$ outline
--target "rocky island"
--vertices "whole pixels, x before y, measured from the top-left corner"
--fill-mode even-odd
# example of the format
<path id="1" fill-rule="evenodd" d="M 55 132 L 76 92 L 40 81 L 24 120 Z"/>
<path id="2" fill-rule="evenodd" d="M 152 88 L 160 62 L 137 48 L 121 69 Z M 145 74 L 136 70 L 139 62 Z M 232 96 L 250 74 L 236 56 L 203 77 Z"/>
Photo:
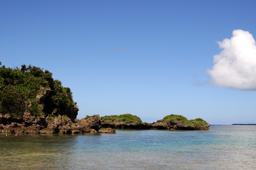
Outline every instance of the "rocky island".
<path id="1" fill-rule="evenodd" d="M 189 120 L 185 117 L 180 115 L 177 115 L 173 114 L 165 116 L 162 120 L 158 120 L 157 122 L 149 123 L 142 122 L 140 118 L 134 115 L 128 114 L 123 114 L 121 115 L 114 115 L 101 117 L 102 121 L 102 125 L 101 126 L 106 128 L 107 127 L 117 129 L 156 129 L 177 130 L 208 130 L 210 126 L 210 124 L 200 118 Z"/>
<path id="2" fill-rule="evenodd" d="M 64 87 L 62 86 L 60 81 L 52 79 L 52 73 L 47 70 L 43 71 L 40 67 L 22 65 L 20 68 L 11 69 L 4 66 L 0 67 L 0 132 L 5 133 L 14 133 L 18 134 L 22 133 L 29 134 L 50 134 L 57 133 L 61 134 L 90 133 L 98 133 L 101 126 L 101 120 L 98 114 L 87 119 L 86 118 L 80 120 L 76 119 L 79 110 L 76 104 L 73 100 L 70 88 Z M 102 131 L 108 133 L 108 130 Z"/>
<path id="3" fill-rule="evenodd" d="M 116 115 L 100 117 L 100 115 L 88 116 L 80 120 L 76 118 L 79 110 L 77 104 L 73 100 L 72 93 L 69 87 L 63 87 L 60 81 L 52 79 L 52 73 L 39 67 L 22 65 L 21 68 L 17 68 L 11 69 L 4 66 L 0 66 L 0 133 L 31 134 L 71 134 L 94 133 L 115 133 L 115 129 L 155 129 L 178 130 L 208 130 L 210 125 L 207 122 L 200 118 L 189 120 L 183 116 L 179 115 L 170 115 L 166 116 L 161 120 L 151 123 L 142 122 L 140 118 L 134 115 L 128 114 Z"/>

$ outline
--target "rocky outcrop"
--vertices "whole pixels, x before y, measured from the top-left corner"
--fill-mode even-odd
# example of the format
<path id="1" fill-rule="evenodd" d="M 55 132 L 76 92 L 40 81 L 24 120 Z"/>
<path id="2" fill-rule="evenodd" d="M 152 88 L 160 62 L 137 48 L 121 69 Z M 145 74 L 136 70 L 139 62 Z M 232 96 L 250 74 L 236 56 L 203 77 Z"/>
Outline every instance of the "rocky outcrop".
<path id="1" fill-rule="evenodd" d="M 132 123 L 118 122 L 114 122 L 108 123 L 104 121 L 102 121 L 102 125 L 100 125 L 104 128 L 122 129 L 149 129 L 151 128 L 150 124 L 144 123 Z"/>
<path id="2" fill-rule="evenodd" d="M 16 133 L 21 134 L 19 133 L 32 134 L 64 134 L 87 133 L 98 133 L 99 128 L 100 130 L 101 122 L 99 116 L 93 116 L 85 121 L 76 119 L 78 112 L 78 108 L 73 102 L 71 105 L 66 111 L 60 113 L 56 113 L 52 107 L 50 100 L 52 91 L 53 90 L 41 88 L 41 90 L 33 100 L 29 100 L 25 101 L 25 105 L 31 107 L 33 101 L 39 104 L 39 113 L 35 113 L 26 107 L 25 111 L 20 115 L 14 113 L 10 114 L 6 114 L 0 113 L 0 133 Z"/>
<path id="3" fill-rule="evenodd" d="M 48 116 L 46 117 L 43 116 L 39 117 L 32 115 L 28 112 L 23 114 L 25 115 L 21 118 L 22 117 L 15 118 L 7 114 L 4 115 L 0 113 L 0 131 L 1 133 L 32 134 L 71 134 L 94 133 L 98 133 L 100 128 L 101 128 L 101 121 L 100 117 L 96 115 L 91 117 L 87 119 L 82 119 L 80 120 L 76 119 L 73 121 L 69 117 L 60 115 L 55 117 Z"/>
<path id="4" fill-rule="evenodd" d="M 109 123 L 102 121 L 102 125 L 100 125 L 104 128 L 123 129 L 143 129 L 162 130 L 209 130 L 210 124 L 208 124 L 205 126 L 189 126 L 185 124 L 180 121 L 176 121 L 173 123 L 169 122 L 165 122 L 162 118 L 162 120 L 158 120 L 157 122 L 149 123 L 133 123 L 117 122 L 113 122 Z"/>
<path id="5" fill-rule="evenodd" d="M 114 115 L 107 115 L 102 117 L 102 127 L 104 128 L 125 129 L 156 129 L 177 130 L 208 130 L 210 125 L 207 122 L 200 118 L 193 119 L 189 120 L 185 117 L 181 115 L 177 115 L 173 114 L 165 116 L 162 120 L 158 120 L 157 122 L 149 123 L 142 122 L 142 121 L 138 116 L 127 113 L 128 114 Z"/>
<path id="6" fill-rule="evenodd" d="M 159 120 L 156 122 L 154 122 L 150 124 L 153 127 L 150 129 L 158 129 L 175 130 L 209 130 L 210 124 L 208 124 L 205 126 L 190 126 L 185 124 L 180 121 L 176 121 L 172 123 L 170 122 L 166 122 L 162 119 L 163 120 Z"/>
<path id="7" fill-rule="evenodd" d="M 37 134 L 51 134 L 56 133 L 60 134 L 91 133 L 98 133 L 101 126 L 101 121 L 100 117 L 96 115 L 89 118 L 82 119 L 80 120 L 76 119 L 79 110 L 76 104 L 73 100 L 71 89 L 67 87 L 63 87 L 61 82 L 52 78 L 52 73 L 39 67 L 22 65 L 21 68 L 17 68 L 11 69 L 4 66 L 0 67 L 0 87 L 0 133 L 14 133 Z"/>
<path id="8" fill-rule="evenodd" d="M 87 118 L 84 118 L 80 120 L 79 119 L 79 124 L 84 126 L 90 129 L 95 129 L 97 131 L 101 128 L 101 124 L 102 122 L 100 117 L 98 116 L 100 115 L 95 115 L 91 117 L 86 119 Z"/>
<path id="9" fill-rule="evenodd" d="M 65 115 L 61 115 L 55 116 L 48 115 L 47 117 L 43 116 L 36 116 L 32 114 L 28 111 L 25 111 L 22 117 L 13 117 L 8 114 L 4 114 L 0 113 L 0 133 L 31 134 L 69 134 L 98 133 L 102 133 L 113 134 L 117 132 L 113 129 L 146 129 L 169 130 L 208 130 L 211 124 L 206 124 L 203 126 L 197 125 L 199 126 L 190 126 L 178 120 L 173 121 L 167 121 L 163 119 L 156 122 L 150 123 L 126 123 L 123 121 L 113 121 L 109 123 L 103 120 L 97 115 L 92 116 L 88 118 L 84 118 L 80 120 L 76 119 L 72 119 Z"/>
<path id="10" fill-rule="evenodd" d="M 101 133 L 114 134 L 116 133 L 116 130 L 111 128 L 101 128 L 100 131 Z"/>

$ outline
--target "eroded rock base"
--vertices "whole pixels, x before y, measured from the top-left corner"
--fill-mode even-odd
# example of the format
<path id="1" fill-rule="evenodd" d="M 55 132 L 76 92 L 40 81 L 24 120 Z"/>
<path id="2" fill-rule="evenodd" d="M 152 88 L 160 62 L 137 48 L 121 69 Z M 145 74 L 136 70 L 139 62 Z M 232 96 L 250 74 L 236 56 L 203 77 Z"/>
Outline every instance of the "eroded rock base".
<path id="1" fill-rule="evenodd" d="M 0 113 L 0 133 L 4 133 L 27 134 L 72 134 L 95 133 L 99 133 L 99 129 L 101 128 L 101 120 L 99 116 L 93 116 L 87 119 L 84 119 L 86 118 L 80 120 L 76 119 L 72 122 L 70 118 L 64 116 L 52 117 L 38 117 L 34 116 L 29 113 L 25 113 L 22 118 L 15 118 L 8 115 L 4 115 Z"/>

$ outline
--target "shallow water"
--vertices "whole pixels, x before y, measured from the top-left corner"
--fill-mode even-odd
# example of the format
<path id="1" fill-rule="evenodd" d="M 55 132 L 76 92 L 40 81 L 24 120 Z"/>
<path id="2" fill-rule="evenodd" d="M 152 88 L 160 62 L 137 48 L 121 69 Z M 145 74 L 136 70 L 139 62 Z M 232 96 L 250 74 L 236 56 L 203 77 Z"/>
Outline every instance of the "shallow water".
<path id="1" fill-rule="evenodd" d="M 212 126 L 209 131 L 176 131 L 154 130 L 117 130 L 117 134 L 85 135 L 19 135 L 19 136 L 0 134 L 0 169 L 96 169 L 205 169 L 255 169 L 256 165 L 256 126 Z"/>

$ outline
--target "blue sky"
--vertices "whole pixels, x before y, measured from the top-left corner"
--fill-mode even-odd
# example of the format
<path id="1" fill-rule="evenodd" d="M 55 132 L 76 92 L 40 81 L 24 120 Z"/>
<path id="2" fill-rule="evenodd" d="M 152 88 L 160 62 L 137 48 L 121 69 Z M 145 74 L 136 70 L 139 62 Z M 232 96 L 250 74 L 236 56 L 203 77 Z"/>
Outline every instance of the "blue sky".
<path id="1" fill-rule="evenodd" d="M 220 54 L 222 50 L 216 42 L 231 38 L 233 30 L 241 29 L 256 36 L 256 22 L 254 21 L 256 1 L 250 0 L 241 1 L 229 0 L 193 0 L 176 1 L 172 0 L 142 0 L 136 1 L 126 0 L 94 1 L 80 0 L 72 1 L 60 0 L 52 1 L 48 0 L 40 1 L 25 0 L 21 1 L 6 1 L 0 0 L 0 61 L 8 67 L 14 67 L 31 64 L 51 71 L 54 78 L 60 80 L 64 86 L 71 88 L 74 99 L 78 104 L 80 110 L 78 115 L 78 119 L 93 114 L 107 115 L 129 113 L 137 115 L 144 121 L 151 122 L 158 120 L 169 114 L 178 114 L 183 115 L 190 119 L 200 117 L 212 124 L 256 123 L 255 90 L 242 90 L 221 85 L 217 86 L 210 83 L 212 78 L 206 71 L 213 68 L 213 56 Z"/>

